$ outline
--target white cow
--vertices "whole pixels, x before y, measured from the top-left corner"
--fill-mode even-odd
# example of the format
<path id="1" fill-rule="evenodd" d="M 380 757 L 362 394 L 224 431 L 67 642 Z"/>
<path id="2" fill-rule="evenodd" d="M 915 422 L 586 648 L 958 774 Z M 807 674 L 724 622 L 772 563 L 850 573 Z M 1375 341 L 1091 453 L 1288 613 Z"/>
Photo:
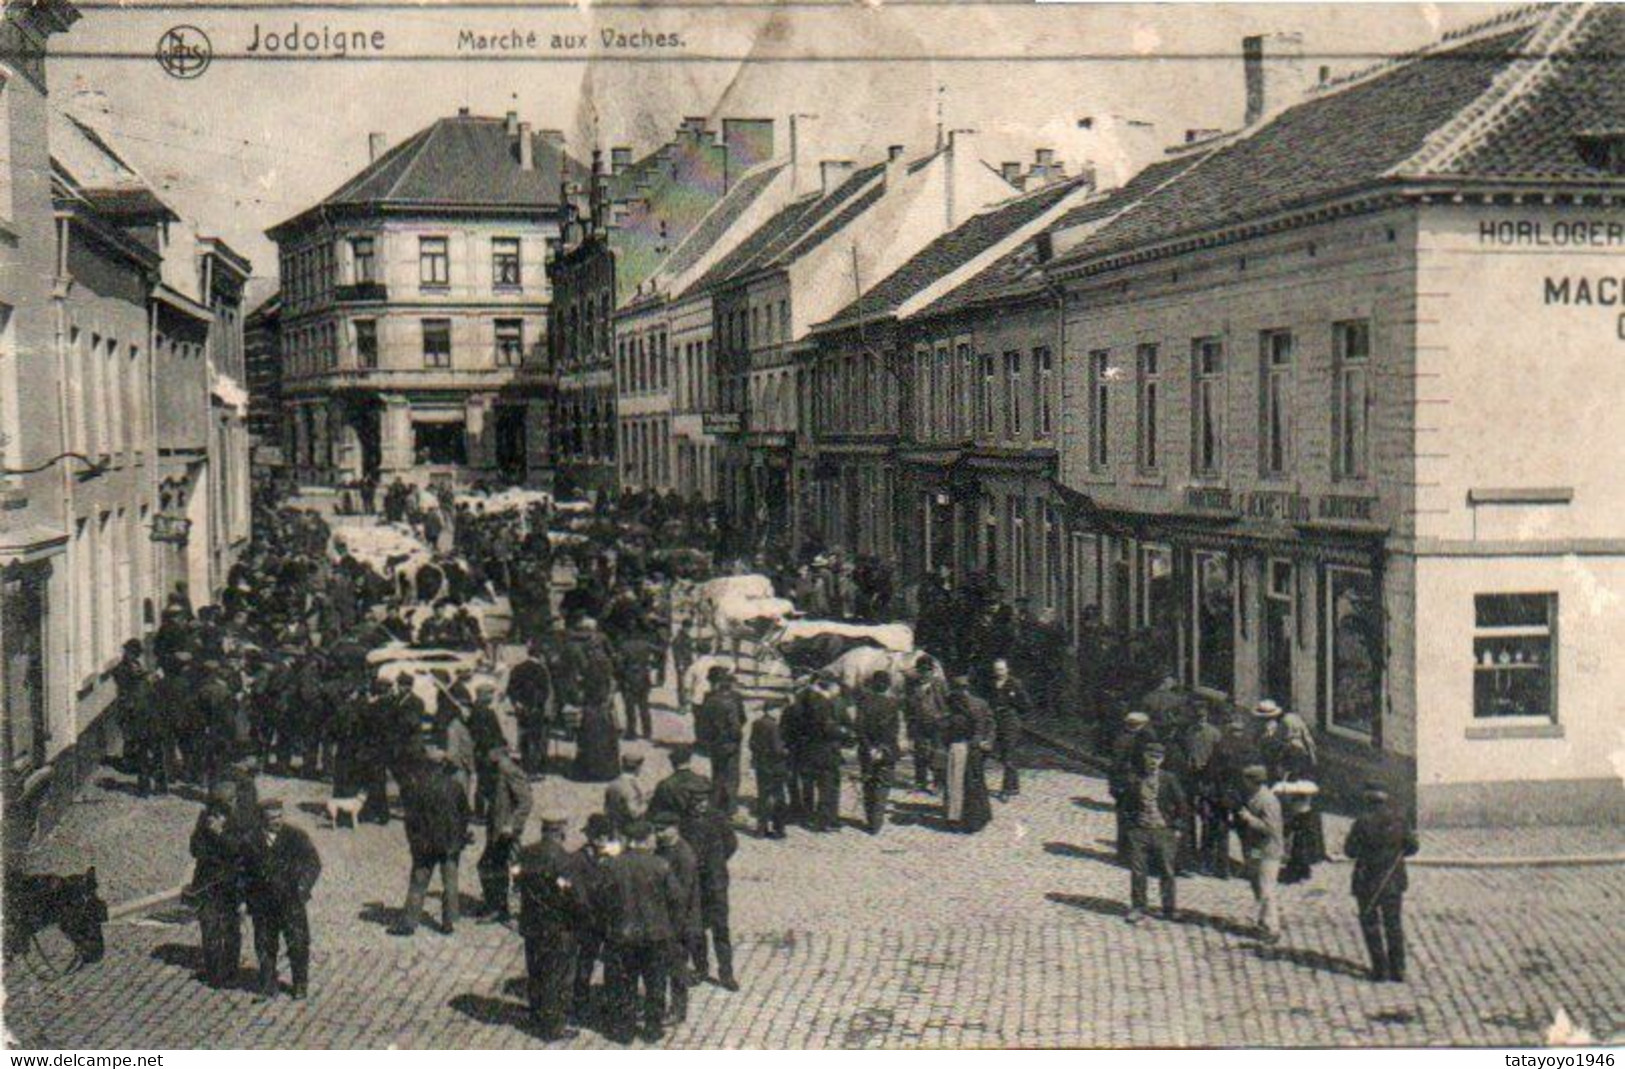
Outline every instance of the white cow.
<path id="1" fill-rule="evenodd" d="M 895 652 L 909 652 L 915 648 L 913 628 L 909 624 L 897 623 L 873 625 L 849 623 L 838 621 L 807 619 L 787 620 L 781 631 L 772 638 L 775 644 L 782 643 L 829 634 L 855 638 L 868 638 L 879 644 L 881 648 Z"/>
<path id="2" fill-rule="evenodd" d="M 886 671 L 891 676 L 891 689 L 893 693 L 899 692 L 921 658 L 928 656 L 923 650 L 896 651 L 862 647 L 847 651 L 834 661 L 825 671 L 832 673 L 849 693 L 866 687 L 870 678 L 877 672 Z"/>
<path id="3" fill-rule="evenodd" d="M 725 594 L 715 605 L 709 622 L 717 640 L 719 650 L 727 646 L 732 650 L 736 668 L 740 659 L 742 642 L 747 638 L 758 641 L 783 624 L 784 620 L 796 610 L 793 603 L 785 599 L 773 597 L 740 597 Z"/>

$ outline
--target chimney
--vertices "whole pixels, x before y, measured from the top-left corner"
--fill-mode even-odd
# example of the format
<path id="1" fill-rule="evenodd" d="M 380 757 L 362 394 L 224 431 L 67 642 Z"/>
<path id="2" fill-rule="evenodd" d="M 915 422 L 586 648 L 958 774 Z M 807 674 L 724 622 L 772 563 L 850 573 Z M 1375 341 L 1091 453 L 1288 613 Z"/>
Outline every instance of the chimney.
<path id="1" fill-rule="evenodd" d="M 469 117 L 471 113 L 469 106 L 462 106 L 458 108 L 458 117 L 465 118 Z"/>
<path id="2" fill-rule="evenodd" d="M 1223 131 L 1216 128 L 1195 128 L 1185 130 L 1185 144 L 1195 144 L 1219 136 Z"/>
<path id="3" fill-rule="evenodd" d="M 630 167 L 632 160 L 632 151 L 630 147 L 624 146 L 612 146 L 611 151 L 611 173 L 618 176 Z"/>
<path id="4" fill-rule="evenodd" d="M 955 229 L 977 205 L 961 205 L 960 200 L 964 191 L 959 189 L 961 170 L 974 166 L 981 167 L 975 156 L 974 141 L 975 130 L 962 128 L 948 131 L 945 157 L 945 193 L 944 200 L 946 229 Z"/>
<path id="5" fill-rule="evenodd" d="M 1035 165 L 1047 169 L 1054 161 L 1054 150 L 1051 148 L 1037 148 L 1035 151 Z"/>
<path id="6" fill-rule="evenodd" d="M 1242 44 L 1245 92 L 1245 108 L 1243 125 L 1249 127 L 1268 116 L 1294 104 L 1301 98 L 1307 86 L 1303 66 L 1303 42 L 1301 33 L 1274 33 L 1244 37 Z"/>
<path id="7" fill-rule="evenodd" d="M 850 160 L 827 160 L 820 163 L 821 194 L 826 196 L 833 192 L 838 186 L 850 176 L 854 169 L 854 163 Z"/>
<path id="8" fill-rule="evenodd" d="M 526 122 L 518 123 L 517 131 L 519 162 L 521 170 L 526 171 L 535 170 L 534 143 L 530 124 Z"/>
<path id="9" fill-rule="evenodd" d="M 606 219 L 604 211 L 607 187 L 604 171 L 603 156 L 602 150 L 595 148 L 592 154 L 592 175 L 589 193 L 589 206 L 592 230 L 595 234 L 603 231 Z"/>
<path id="10" fill-rule="evenodd" d="M 888 145 L 886 163 L 883 182 L 883 187 L 888 190 L 896 188 L 906 175 L 907 164 L 904 158 L 905 146 L 900 144 Z"/>
<path id="11" fill-rule="evenodd" d="M 515 111 L 508 111 L 505 116 L 505 130 L 508 136 L 513 137 L 517 136 L 519 129 L 518 113 Z"/>
<path id="12" fill-rule="evenodd" d="M 1005 161 L 1001 163 L 1000 172 L 1002 178 L 1011 185 L 1018 185 L 1021 175 L 1022 166 L 1019 161 Z"/>
<path id="13" fill-rule="evenodd" d="M 387 138 L 384 132 L 370 132 L 368 136 L 369 162 L 373 162 L 379 159 L 387 150 Z"/>

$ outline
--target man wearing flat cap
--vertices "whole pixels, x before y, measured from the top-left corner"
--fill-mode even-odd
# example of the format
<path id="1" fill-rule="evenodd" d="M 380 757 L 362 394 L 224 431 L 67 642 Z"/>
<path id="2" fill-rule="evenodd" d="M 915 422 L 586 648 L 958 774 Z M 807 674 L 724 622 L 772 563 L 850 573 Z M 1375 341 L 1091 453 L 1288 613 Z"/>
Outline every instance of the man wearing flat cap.
<path id="1" fill-rule="evenodd" d="M 253 922 L 255 948 L 259 966 L 258 998 L 271 999 L 278 994 L 278 956 L 285 944 L 290 964 L 293 999 L 304 1000 L 309 987 L 310 935 L 306 904 L 322 870 L 321 860 L 307 833 L 283 822 L 283 804 L 278 798 L 262 801 L 260 827 L 243 843 L 247 906 Z"/>
<path id="2" fill-rule="evenodd" d="M 506 745 L 491 746 L 486 754 L 491 770 L 492 789 L 487 824 L 487 842 L 477 865 L 483 892 L 483 923 L 505 923 L 509 920 L 510 861 L 524 830 L 532 805 L 532 792 L 528 778 Z"/>
<path id="3" fill-rule="evenodd" d="M 1109 792 L 1114 802 L 1116 822 L 1116 836 L 1119 860 L 1126 863 L 1128 859 L 1130 823 L 1127 814 L 1129 795 L 1144 766 L 1144 748 L 1157 740 L 1147 713 L 1136 710 L 1128 714 L 1113 744 L 1113 751 L 1108 780 Z"/>
<path id="4" fill-rule="evenodd" d="M 541 839 L 520 849 L 514 868 L 520 901 L 519 930 L 525 945 L 528 1006 L 543 1039 L 551 1041 L 571 1038 L 578 1033 L 567 1025 L 572 1015 L 580 932 L 588 923 L 590 880 L 583 857 L 564 848 L 567 821 L 561 812 L 543 812 L 541 820 Z"/>
<path id="5" fill-rule="evenodd" d="M 1141 751 L 1142 768 L 1132 779 L 1121 802 L 1128 835 L 1128 854 L 1131 873 L 1131 908 L 1126 919 L 1136 924 L 1146 912 L 1149 875 L 1154 867 L 1157 871 L 1163 916 L 1172 921 L 1176 916 L 1176 886 L 1180 830 L 1186 811 L 1186 797 L 1177 777 L 1164 767 L 1166 752 L 1162 743 L 1150 742 Z"/>
<path id="6" fill-rule="evenodd" d="M 619 833 L 624 833 L 631 823 L 646 816 L 649 806 L 649 798 L 638 778 L 645 761 L 644 753 L 635 751 L 624 751 L 620 757 L 621 774 L 605 788 L 603 811 Z"/>
<path id="7" fill-rule="evenodd" d="M 668 758 L 673 771 L 657 784 L 650 799 L 646 815 L 653 821 L 673 820 L 682 821 L 693 810 L 696 798 L 711 796 L 713 790 L 711 780 L 691 770 L 692 747 L 680 743 L 669 751 Z"/>
<path id="8" fill-rule="evenodd" d="M 604 865 L 606 893 L 605 931 L 613 967 L 610 988 L 612 1009 L 610 1035 L 625 1041 L 636 1031 L 648 1042 L 657 1042 L 663 1037 L 668 969 L 672 958 L 671 946 L 679 934 L 678 920 L 685 906 L 682 887 L 667 861 L 654 852 L 654 829 L 647 821 L 638 819 L 627 830 L 627 849 Z"/>
<path id="9" fill-rule="evenodd" d="M 1250 764 L 1241 771 L 1248 795 L 1246 802 L 1236 814 L 1241 824 L 1247 876 L 1257 904 L 1257 924 L 1260 940 L 1267 944 L 1279 942 L 1281 931 L 1277 896 L 1279 873 L 1284 855 L 1284 819 L 1279 801 L 1268 783 L 1268 773 L 1264 764 Z"/>
<path id="10" fill-rule="evenodd" d="M 1371 979 L 1376 982 L 1404 982 L 1406 958 L 1402 913 L 1403 897 L 1408 885 L 1405 859 L 1419 851 L 1418 837 L 1400 806 L 1393 801 L 1381 783 L 1367 783 L 1363 792 L 1367 808 L 1355 821 L 1344 844 L 1344 853 L 1355 861 L 1350 885 L 1359 910 L 1359 922 L 1371 961 Z"/>
<path id="11" fill-rule="evenodd" d="M 713 788 L 713 805 L 731 818 L 739 795 L 741 776 L 740 760 L 747 717 L 744 701 L 736 688 L 732 672 L 721 666 L 713 666 L 708 674 L 709 690 L 695 713 L 695 732 L 698 745 L 710 757 Z"/>

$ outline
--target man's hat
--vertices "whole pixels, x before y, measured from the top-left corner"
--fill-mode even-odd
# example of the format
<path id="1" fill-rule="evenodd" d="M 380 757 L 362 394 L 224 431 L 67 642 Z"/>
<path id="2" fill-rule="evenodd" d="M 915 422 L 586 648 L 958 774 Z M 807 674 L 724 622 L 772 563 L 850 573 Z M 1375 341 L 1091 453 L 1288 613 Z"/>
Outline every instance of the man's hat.
<path id="1" fill-rule="evenodd" d="M 708 682 L 714 683 L 731 676 L 729 669 L 721 665 L 713 665 L 708 669 L 706 678 Z"/>
<path id="2" fill-rule="evenodd" d="M 544 832 L 551 831 L 555 832 L 565 830 L 568 825 L 568 820 L 565 814 L 561 811 L 549 809 L 543 811 L 540 818 L 541 828 Z"/>
<path id="3" fill-rule="evenodd" d="M 631 822 L 626 831 L 626 838 L 633 841 L 642 840 L 652 837 L 654 830 L 649 821 L 642 819 Z"/>
<path id="4" fill-rule="evenodd" d="M 675 767 L 683 766 L 689 763 L 693 755 L 693 748 L 685 744 L 678 744 L 671 748 L 668 755 L 670 763 Z"/>
<path id="5" fill-rule="evenodd" d="M 1282 715 L 1282 709 L 1277 703 L 1269 699 L 1258 702 L 1254 712 L 1254 716 L 1261 719 L 1273 719 Z"/>
<path id="6" fill-rule="evenodd" d="M 1130 726 L 1144 726 L 1150 723 L 1150 716 L 1146 713 L 1142 711 L 1132 711 L 1126 716 L 1125 723 Z"/>
<path id="7" fill-rule="evenodd" d="M 140 654 L 143 650 L 142 642 L 138 639 L 130 639 L 123 644 L 123 651 L 128 654 Z"/>
<path id="8" fill-rule="evenodd" d="M 1268 772 L 1266 767 L 1261 764 L 1251 764 L 1246 766 L 1242 770 L 1242 774 L 1244 778 L 1265 781 L 1268 777 Z"/>
<path id="9" fill-rule="evenodd" d="M 600 813 L 593 813 L 587 819 L 584 826 L 584 833 L 588 839 L 602 839 L 612 837 L 614 832 L 613 824 L 607 815 Z"/>
<path id="10" fill-rule="evenodd" d="M 284 808 L 284 802 L 279 798 L 272 797 L 262 800 L 259 804 L 259 808 L 262 813 L 269 814 L 275 813 L 280 814 Z"/>
<path id="11" fill-rule="evenodd" d="M 1389 798 L 1389 791 L 1385 785 L 1375 780 L 1366 782 L 1362 787 L 1362 795 L 1369 800 L 1383 800 Z"/>
<path id="12" fill-rule="evenodd" d="M 1143 750 L 1144 755 L 1153 755 L 1161 757 L 1166 755 L 1166 747 L 1160 743 L 1153 742 L 1146 745 Z"/>
<path id="13" fill-rule="evenodd" d="M 891 682 L 890 673 L 884 670 L 878 670 L 869 676 L 868 685 L 870 690 L 878 692 L 889 690 Z"/>
<path id="14" fill-rule="evenodd" d="M 620 761 L 621 767 L 628 770 L 640 768 L 645 763 L 645 755 L 637 751 L 630 751 L 621 753 Z"/>

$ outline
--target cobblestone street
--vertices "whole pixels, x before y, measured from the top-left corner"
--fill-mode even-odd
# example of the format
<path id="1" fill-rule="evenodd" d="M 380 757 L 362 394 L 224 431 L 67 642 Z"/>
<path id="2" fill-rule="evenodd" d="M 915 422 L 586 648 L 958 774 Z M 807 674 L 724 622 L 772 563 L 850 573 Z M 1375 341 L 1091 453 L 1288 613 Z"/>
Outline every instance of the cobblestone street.
<path id="1" fill-rule="evenodd" d="M 742 991 L 705 987 L 667 1043 L 679 1047 L 910 1047 L 1135 1045 L 1526 1044 L 1540 1042 L 1558 1007 L 1601 1040 L 1625 1026 L 1625 970 L 1616 930 L 1625 883 L 1621 868 L 1416 869 L 1406 907 L 1414 955 L 1409 986 L 1372 985 L 1359 976 L 1363 955 L 1342 865 L 1322 865 L 1311 884 L 1284 888 L 1285 941 L 1264 949 L 1246 932 L 1251 903 L 1244 881 L 1187 880 L 1181 886 L 1182 922 L 1123 923 L 1128 876 L 1111 858 L 1112 819 L 1101 780 L 1035 749 L 1024 789 L 980 836 L 964 838 L 936 831 L 928 795 L 894 794 L 899 822 L 874 839 L 858 830 L 766 842 L 746 835 L 734 864 L 733 915 Z M 256 1003 L 247 990 L 215 992 L 195 981 L 196 925 L 172 906 L 112 924 L 105 961 L 51 982 L 25 965 L 8 972 L 6 1025 L 18 1045 L 60 1047 L 487 1047 L 540 1045 L 524 1021 L 522 943 L 511 931 L 465 921 L 449 939 L 428 927 L 408 941 L 385 934 L 405 886 L 406 854 L 401 825 L 330 831 L 315 804 L 324 788 L 300 781 L 271 781 L 322 851 L 326 869 L 313 901 L 313 990 L 309 1002 Z M 191 802 L 137 800 L 108 772 L 35 861 L 61 870 L 96 862 L 112 904 L 174 886 L 190 874 L 184 842 L 197 808 Z M 537 791 L 578 821 L 596 805 L 600 788 L 550 779 Z M 683 738 L 687 722 L 661 712 L 656 735 Z M 644 773 L 651 784 L 667 772 L 658 744 Z M 464 895 L 473 890 L 477 846 L 464 854 Z M 855 784 L 848 781 L 844 812 L 858 811 Z M 585 1031 L 576 1044 L 601 1045 L 598 1034 Z M 1344 826 L 1339 820 L 1327 832 L 1335 848 Z"/>

